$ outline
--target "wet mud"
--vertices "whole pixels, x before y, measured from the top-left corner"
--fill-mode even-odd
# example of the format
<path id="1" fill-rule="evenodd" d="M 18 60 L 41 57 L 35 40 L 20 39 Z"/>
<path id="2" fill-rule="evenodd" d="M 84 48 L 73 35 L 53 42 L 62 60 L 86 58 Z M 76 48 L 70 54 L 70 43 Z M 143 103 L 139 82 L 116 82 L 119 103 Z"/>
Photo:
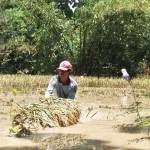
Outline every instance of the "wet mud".
<path id="1" fill-rule="evenodd" d="M 142 128 L 138 127 L 133 123 L 136 117 L 136 112 L 131 112 L 129 107 L 133 102 L 132 97 L 125 96 L 115 97 L 100 97 L 97 95 L 89 95 L 83 97 L 79 101 L 82 111 L 80 121 L 75 125 L 67 127 L 53 128 L 40 129 L 31 135 L 26 137 L 17 138 L 9 135 L 9 128 L 11 125 L 11 105 L 13 100 L 21 104 L 26 104 L 35 101 L 39 98 L 39 95 L 29 95 L 17 96 L 7 95 L 1 94 L 0 99 L 0 135 L 0 150 L 150 150 L 150 141 L 147 135 L 148 128 Z M 139 112 L 143 115 L 149 114 L 149 109 L 144 109 Z M 150 99 L 143 99 L 145 106 L 148 106 Z"/>

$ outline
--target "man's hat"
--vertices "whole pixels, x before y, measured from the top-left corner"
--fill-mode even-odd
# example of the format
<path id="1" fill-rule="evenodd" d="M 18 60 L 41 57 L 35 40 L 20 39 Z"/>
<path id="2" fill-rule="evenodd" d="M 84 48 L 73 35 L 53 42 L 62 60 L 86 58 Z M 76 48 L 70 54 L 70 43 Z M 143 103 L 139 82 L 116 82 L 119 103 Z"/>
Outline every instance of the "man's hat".
<path id="1" fill-rule="evenodd" d="M 66 61 L 62 61 L 57 69 L 57 70 L 61 70 L 65 71 L 72 70 L 72 66 L 70 62 L 65 60 Z"/>

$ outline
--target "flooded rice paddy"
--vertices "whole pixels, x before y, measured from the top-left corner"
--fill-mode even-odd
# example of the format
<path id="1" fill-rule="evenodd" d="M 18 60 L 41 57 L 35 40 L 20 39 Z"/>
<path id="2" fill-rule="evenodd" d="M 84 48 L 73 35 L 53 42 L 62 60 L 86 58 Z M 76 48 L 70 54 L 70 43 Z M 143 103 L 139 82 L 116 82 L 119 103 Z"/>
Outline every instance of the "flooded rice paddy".
<path id="1" fill-rule="evenodd" d="M 137 117 L 137 113 L 128 108 L 132 105 L 135 99 L 131 94 L 113 95 L 101 95 L 102 91 L 100 89 L 96 89 L 97 91 L 100 90 L 100 91 L 95 93 L 91 90 L 85 90 L 80 91 L 78 95 L 78 100 L 82 111 L 80 121 L 75 125 L 67 127 L 52 128 L 40 129 L 30 136 L 18 138 L 9 135 L 9 128 L 11 125 L 11 107 L 13 100 L 21 105 L 37 102 L 42 95 L 35 94 L 25 95 L 15 95 L 15 96 L 10 93 L 1 93 L 0 96 L 0 143 L 0 150 L 150 150 L 150 140 L 148 134 L 148 128 L 143 128 L 137 127 L 134 123 L 134 121 Z M 149 97 L 140 97 L 142 104 L 142 109 L 140 109 L 140 115 L 144 116 L 149 115 L 149 109 L 150 101 Z"/>

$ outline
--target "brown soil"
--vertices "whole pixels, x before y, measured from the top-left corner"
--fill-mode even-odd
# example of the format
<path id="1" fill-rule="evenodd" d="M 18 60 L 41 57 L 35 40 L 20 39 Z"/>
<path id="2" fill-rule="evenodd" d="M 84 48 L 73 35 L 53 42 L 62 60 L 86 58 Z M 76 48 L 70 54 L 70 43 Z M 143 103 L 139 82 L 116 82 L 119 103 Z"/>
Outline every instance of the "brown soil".
<path id="1" fill-rule="evenodd" d="M 18 95 L 14 96 L 10 93 L 0 93 L 0 133 L 1 134 L 0 139 L 0 150 L 48 150 L 63 149 L 67 150 L 69 149 L 78 150 L 82 149 L 83 150 L 150 150 L 150 139 L 147 134 L 148 129 L 136 127 L 133 121 L 137 118 L 137 114 L 133 112 L 131 113 L 128 108 L 133 101 L 133 97 L 129 96 L 119 96 L 121 97 L 113 96 L 108 97 L 103 95 L 86 92 L 87 93 L 81 93 L 77 96 L 81 98 L 77 100 L 81 106 L 82 112 L 81 118 L 78 124 L 68 127 L 52 128 L 40 129 L 35 133 L 32 136 L 19 138 L 15 137 L 9 136 L 9 128 L 11 125 L 11 105 L 13 101 L 17 102 L 21 105 L 37 102 L 41 95 L 36 94 L 34 95 Z M 144 116 L 149 115 L 149 109 L 146 108 L 149 107 L 150 99 L 148 98 L 142 98 L 143 106 L 145 109 L 140 110 L 140 114 Z"/>

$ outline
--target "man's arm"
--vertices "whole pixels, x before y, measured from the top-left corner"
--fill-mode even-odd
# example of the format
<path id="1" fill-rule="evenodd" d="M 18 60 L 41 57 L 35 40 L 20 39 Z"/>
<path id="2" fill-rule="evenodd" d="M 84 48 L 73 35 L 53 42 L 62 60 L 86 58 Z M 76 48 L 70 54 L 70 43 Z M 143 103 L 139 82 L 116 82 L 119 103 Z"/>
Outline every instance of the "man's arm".
<path id="1" fill-rule="evenodd" d="M 53 95 L 53 92 L 55 87 L 56 81 L 56 77 L 54 75 L 51 80 L 50 80 L 47 88 L 45 92 L 45 98 L 48 98 Z"/>
<path id="2" fill-rule="evenodd" d="M 68 98 L 71 99 L 76 100 L 76 96 L 77 88 L 77 84 L 75 80 L 71 79 L 72 81 L 71 85 L 72 87 L 70 93 L 68 94 Z"/>

